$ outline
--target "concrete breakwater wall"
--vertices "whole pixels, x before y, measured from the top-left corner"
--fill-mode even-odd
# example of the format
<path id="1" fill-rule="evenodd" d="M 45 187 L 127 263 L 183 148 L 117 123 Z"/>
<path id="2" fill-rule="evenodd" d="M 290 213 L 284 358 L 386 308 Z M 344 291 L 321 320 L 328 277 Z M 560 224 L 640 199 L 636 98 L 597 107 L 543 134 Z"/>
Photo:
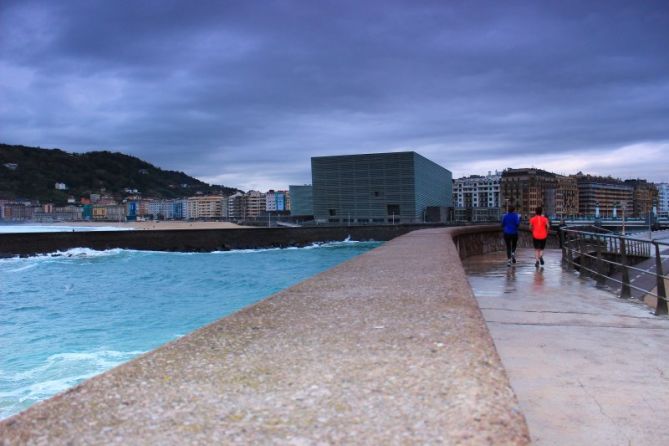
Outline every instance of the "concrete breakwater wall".
<path id="1" fill-rule="evenodd" d="M 340 241 L 350 237 L 354 240 L 367 240 L 386 241 L 416 229 L 425 228 L 425 225 L 384 225 L 372 226 L 285 228 L 200 229 L 174 230 L 110 231 L 80 232 L 26 233 L 0 234 L 0 257 L 41 254 L 81 247 L 101 250 L 117 248 L 143 250 L 191 252 L 275 247 L 304 246 L 315 242 Z"/>
<path id="2" fill-rule="evenodd" d="M 466 277 L 453 238 L 466 235 L 459 229 L 431 228 L 402 235 L 373 250 L 114 369 L 0 423 L 0 444 L 432 444 L 530 444 L 527 426 Z"/>
<path id="3" fill-rule="evenodd" d="M 487 225 L 483 226 L 462 227 L 453 228 L 452 232 L 454 241 L 461 259 L 471 256 L 485 254 L 490 252 L 501 251 L 505 251 L 505 245 L 501 229 L 499 225 Z M 518 248 L 532 248 L 532 237 L 528 227 L 524 227 L 519 231 Z M 546 245 L 546 249 L 559 249 L 559 239 L 558 234 L 554 232 L 550 232 Z"/>

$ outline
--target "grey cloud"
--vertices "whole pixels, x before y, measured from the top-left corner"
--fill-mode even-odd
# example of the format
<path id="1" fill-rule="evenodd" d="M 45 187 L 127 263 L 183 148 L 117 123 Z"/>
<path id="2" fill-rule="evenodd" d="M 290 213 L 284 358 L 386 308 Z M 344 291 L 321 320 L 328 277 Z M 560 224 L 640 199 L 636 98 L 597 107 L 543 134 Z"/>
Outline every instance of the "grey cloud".
<path id="1" fill-rule="evenodd" d="M 54 2 L 27 0 L 0 4 L 0 68 L 21 78 L 21 82 L 0 79 L 0 100 L 17 105 L 0 108 L 4 142 L 79 150 L 110 148 L 130 153 L 166 168 L 175 168 L 203 178 L 249 179 L 275 187 L 285 187 L 288 181 L 309 181 L 309 156 L 415 148 L 450 169 L 449 164 L 557 151 L 569 156 L 587 151 L 608 151 L 639 142 L 669 142 L 669 51 L 669 12 L 663 2 L 485 2 L 479 1 L 289 2 L 163 1 L 126 2 L 82 1 Z"/>

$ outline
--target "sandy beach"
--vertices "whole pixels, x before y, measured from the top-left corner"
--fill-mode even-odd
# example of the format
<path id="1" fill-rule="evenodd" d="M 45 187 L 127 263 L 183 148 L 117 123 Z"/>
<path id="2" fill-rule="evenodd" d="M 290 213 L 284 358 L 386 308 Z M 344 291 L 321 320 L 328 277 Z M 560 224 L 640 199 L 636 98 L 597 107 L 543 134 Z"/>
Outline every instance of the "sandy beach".
<path id="1" fill-rule="evenodd" d="M 105 221 L 95 222 L 85 222 L 81 221 L 79 222 L 40 223 L 41 226 L 61 226 L 84 227 L 114 227 L 126 229 L 145 230 L 164 230 L 187 229 L 227 229 L 244 228 L 249 226 L 243 226 L 228 222 L 180 221 L 150 221 L 128 222 L 109 222 Z"/>

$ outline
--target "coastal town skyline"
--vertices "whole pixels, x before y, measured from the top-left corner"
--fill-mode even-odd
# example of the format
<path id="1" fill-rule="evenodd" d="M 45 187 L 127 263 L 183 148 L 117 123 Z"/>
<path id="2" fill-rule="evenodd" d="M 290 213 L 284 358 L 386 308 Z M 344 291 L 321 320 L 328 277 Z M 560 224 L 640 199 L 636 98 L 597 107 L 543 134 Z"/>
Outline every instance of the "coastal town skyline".
<path id="1" fill-rule="evenodd" d="M 101 152 L 78 156 L 58 150 L 1 145 L 0 167 L 7 175 L 0 186 L 0 221 L 20 222 L 87 221 L 205 220 L 250 221 L 271 225 L 272 217 L 319 223 L 339 223 L 456 222 L 496 222 L 505 210 L 515 207 L 527 216 L 540 205 L 548 216 L 559 219 L 617 217 L 617 211 L 636 218 L 666 218 L 669 207 L 669 183 L 654 183 L 642 178 L 620 179 L 583 173 L 564 175 L 535 168 L 519 167 L 454 178 L 449 170 L 413 151 L 311 157 L 311 184 L 244 191 L 234 188 L 207 185 L 180 172 L 166 171 L 136 158 L 119 153 Z"/>
<path id="2" fill-rule="evenodd" d="M 451 170 L 455 178 L 515 166 L 535 167 L 559 173 L 586 172 L 590 174 L 666 182 L 666 170 L 660 162 L 669 150 L 669 56 L 662 43 L 669 40 L 669 12 L 662 2 L 565 2 L 549 5 L 520 1 L 502 5 L 491 2 L 442 3 L 372 2 L 286 2 L 258 5 L 227 2 L 67 2 L 7 1 L 0 4 L 0 25 L 4 31 L 0 44 L 0 119 L 3 123 L 3 142 L 75 151 L 110 150 L 131 154 L 168 169 L 183 171 L 208 183 L 258 190 L 308 182 L 310 156 L 415 150 Z"/>

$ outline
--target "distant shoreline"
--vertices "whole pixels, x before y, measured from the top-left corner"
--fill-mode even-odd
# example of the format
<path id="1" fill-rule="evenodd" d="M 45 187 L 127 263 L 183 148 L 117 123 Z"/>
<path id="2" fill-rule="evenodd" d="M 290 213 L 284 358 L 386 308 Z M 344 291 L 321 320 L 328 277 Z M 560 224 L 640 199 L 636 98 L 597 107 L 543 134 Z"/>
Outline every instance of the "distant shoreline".
<path id="1" fill-rule="evenodd" d="M 23 225 L 56 227 L 60 226 L 71 227 L 109 227 L 139 230 L 167 230 L 190 229 L 224 229 L 247 228 L 247 226 L 242 226 L 231 222 L 177 221 L 149 221 L 127 222 L 105 222 L 70 221 L 66 222 L 42 223 L 32 222 L 18 223 L 12 222 L 8 225 L 15 226 Z"/>

